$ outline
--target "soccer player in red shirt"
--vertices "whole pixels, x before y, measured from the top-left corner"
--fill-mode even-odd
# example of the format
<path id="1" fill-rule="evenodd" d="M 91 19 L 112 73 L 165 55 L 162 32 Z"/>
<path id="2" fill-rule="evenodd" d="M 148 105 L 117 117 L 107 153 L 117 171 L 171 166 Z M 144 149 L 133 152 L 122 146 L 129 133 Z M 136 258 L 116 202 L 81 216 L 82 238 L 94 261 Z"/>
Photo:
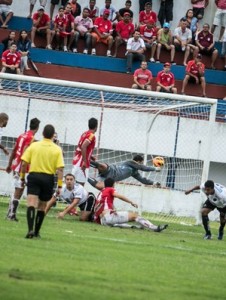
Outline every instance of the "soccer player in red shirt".
<path id="1" fill-rule="evenodd" d="M 157 14 L 153 11 L 152 10 L 152 4 L 149 2 L 148 1 L 145 5 L 145 10 L 140 12 L 139 15 L 139 21 L 140 25 L 144 25 L 147 24 L 150 19 L 153 19 L 156 24 L 157 20 Z"/>
<path id="2" fill-rule="evenodd" d="M 168 225 L 161 225 L 157 226 L 153 224 L 148 220 L 140 216 L 136 212 L 120 211 L 116 211 L 114 208 L 114 198 L 117 198 L 132 205 L 133 207 L 138 208 L 137 204 L 133 203 L 133 202 L 123 195 L 119 194 L 114 188 L 115 181 L 111 178 L 107 178 L 104 182 L 105 187 L 100 193 L 97 198 L 96 204 L 94 210 L 94 221 L 99 224 L 107 226 L 127 228 L 138 228 L 142 229 L 145 228 L 152 231 L 160 232 L 168 227 Z M 139 224 L 139 227 L 127 224 L 129 222 L 135 222 Z"/>
<path id="3" fill-rule="evenodd" d="M 96 54 L 96 48 L 95 50 L 96 44 L 97 42 L 101 42 L 108 45 L 107 56 L 111 57 L 111 50 L 113 42 L 112 31 L 113 33 L 112 24 L 110 20 L 108 20 L 108 19 L 110 12 L 108 9 L 105 9 L 102 17 L 99 17 L 95 20 L 94 25 L 94 31 L 92 34 L 92 38 L 93 48 L 91 54 L 94 55 Z"/>
<path id="4" fill-rule="evenodd" d="M 14 180 L 14 185 L 15 189 L 14 194 L 10 200 L 9 203 L 9 207 L 7 215 L 8 220 L 17 221 L 19 220 L 16 217 L 17 207 L 18 209 L 19 201 L 23 193 L 24 189 L 22 186 L 19 174 L 20 174 L 21 170 L 21 163 L 22 165 L 21 157 L 24 152 L 29 145 L 34 141 L 34 136 L 38 130 L 39 128 L 40 121 L 36 118 L 30 120 L 30 130 L 29 130 L 22 134 L 17 138 L 16 142 L 9 159 L 8 165 L 6 168 L 6 172 L 9 173 L 13 170 Z"/>
<path id="5" fill-rule="evenodd" d="M 89 130 L 83 133 L 80 138 L 77 148 L 76 148 L 73 160 L 73 168 L 71 173 L 75 176 L 76 182 L 80 183 L 81 185 L 85 184 L 88 171 L 88 170 L 90 166 L 90 162 L 91 158 L 93 159 L 92 155 L 95 145 L 96 140 L 95 135 L 98 125 L 98 120 L 94 118 L 90 118 L 92 119 L 89 119 L 88 124 Z"/>
<path id="6" fill-rule="evenodd" d="M 2 57 L 2 67 L 1 72 L 3 73 L 20 74 L 20 68 L 21 54 L 17 51 L 17 47 L 16 43 L 13 42 L 10 47 L 10 49 L 3 52 Z M 18 80 L 18 89 L 19 93 L 21 90 L 20 83 Z M 2 84 L 1 85 L 2 80 L 0 80 L 0 89 L 3 89 Z"/>
<path id="7" fill-rule="evenodd" d="M 145 25 L 140 26 L 140 28 L 141 38 L 144 40 L 146 49 L 150 49 L 151 47 L 151 55 L 150 60 L 151 62 L 155 62 L 155 61 L 154 57 L 157 45 L 157 29 L 155 25 L 155 21 L 151 18 L 147 21 L 147 24 Z"/>
<path id="8" fill-rule="evenodd" d="M 141 63 L 141 68 L 137 69 L 134 73 L 134 83 L 132 86 L 133 90 L 134 89 L 151 90 L 151 81 L 153 77 L 151 71 L 147 69 L 147 62 L 143 61 Z"/>
<path id="9" fill-rule="evenodd" d="M 61 41 L 61 38 L 63 38 L 64 42 L 64 49 L 63 47 L 64 52 L 67 52 L 67 36 L 64 34 L 66 30 L 67 23 L 67 19 L 64 13 L 64 7 L 60 7 L 56 16 L 54 20 L 54 28 L 51 32 L 51 42 L 53 39 L 55 35 L 56 39 L 56 50 L 59 50 Z"/>
<path id="10" fill-rule="evenodd" d="M 36 47 L 34 41 L 36 33 L 41 34 L 46 34 L 47 42 L 46 50 L 47 49 L 52 49 L 51 44 L 51 36 L 50 23 L 50 19 L 48 15 L 44 12 L 44 8 L 45 7 L 41 6 L 37 9 L 39 10 L 35 13 L 34 14 L 32 20 L 33 20 L 33 24 L 31 32 L 31 47 Z"/>
<path id="11" fill-rule="evenodd" d="M 198 84 L 201 83 L 203 97 L 206 97 L 206 83 L 204 75 L 205 69 L 205 65 L 201 62 L 202 58 L 202 54 L 198 54 L 196 58 L 195 56 L 195 59 L 188 62 L 186 69 L 186 74 L 184 80 L 183 79 L 182 89 L 181 93 L 184 94 L 185 88 L 187 85 L 188 81 Z"/>
<path id="12" fill-rule="evenodd" d="M 156 91 L 159 92 L 175 93 L 175 94 L 177 93 L 177 89 L 175 86 L 175 81 L 174 74 L 171 72 L 170 71 L 171 64 L 167 62 L 167 63 L 164 64 L 164 68 L 162 71 L 158 72 L 157 77 L 156 79 L 157 83 Z"/>
<path id="13" fill-rule="evenodd" d="M 115 39 L 115 52 L 114 57 L 118 57 L 117 56 L 118 47 L 122 44 L 126 44 L 129 38 L 131 38 L 135 30 L 135 28 L 133 24 L 131 22 L 131 17 L 129 12 L 125 12 L 123 16 L 123 20 L 119 21 L 116 26 L 116 33 L 117 35 Z"/>

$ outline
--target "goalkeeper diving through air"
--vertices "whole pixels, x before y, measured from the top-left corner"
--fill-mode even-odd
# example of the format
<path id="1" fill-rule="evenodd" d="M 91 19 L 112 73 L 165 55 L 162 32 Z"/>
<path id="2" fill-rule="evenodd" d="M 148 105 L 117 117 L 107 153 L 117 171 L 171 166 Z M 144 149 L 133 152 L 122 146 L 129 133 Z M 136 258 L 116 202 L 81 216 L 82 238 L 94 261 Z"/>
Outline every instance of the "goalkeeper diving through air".
<path id="1" fill-rule="evenodd" d="M 88 182 L 94 187 L 100 190 L 104 189 L 104 180 L 107 178 L 112 178 L 115 182 L 123 180 L 132 177 L 134 178 L 143 184 L 148 185 L 155 185 L 159 187 L 160 183 L 156 182 L 156 183 L 140 175 L 139 171 L 149 172 L 154 171 L 158 172 L 162 169 L 159 167 L 150 166 L 150 167 L 143 165 L 144 158 L 140 155 L 133 156 L 133 160 L 129 160 L 121 163 L 109 165 L 105 163 L 100 163 L 95 161 L 91 161 L 90 164 L 91 167 L 98 169 L 99 173 L 96 179 L 89 177 Z"/>

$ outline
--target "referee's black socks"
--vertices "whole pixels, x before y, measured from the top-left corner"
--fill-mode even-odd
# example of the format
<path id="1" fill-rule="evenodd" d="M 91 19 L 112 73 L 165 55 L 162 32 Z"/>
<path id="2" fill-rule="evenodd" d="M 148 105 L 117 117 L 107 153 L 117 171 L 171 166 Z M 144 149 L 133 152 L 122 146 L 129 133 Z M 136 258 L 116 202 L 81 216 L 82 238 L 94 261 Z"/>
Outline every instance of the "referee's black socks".
<path id="1" fill-rule="evenodd" d="M 31 206 L 30 205 L 27 209 L 27 216 L 28 232 L 29 232 L 33 231 L 35 216 L 35 207 Z"/>
<path id="2" fill-rule="evenodd" d="M 202 222 L 207 235 L 211 235 L 211 232 L 209 226 L 209 217 L 207 216 L 202 216 Z"/>
<path id="3" fill-rule="evenodd" d="M 34 235 L 37 236 L 39 235 L 39 232 L 45 216 L 45 212 L 43 211 L 38 210 L 36 215 L 35 224 L 35 228 Z"/>

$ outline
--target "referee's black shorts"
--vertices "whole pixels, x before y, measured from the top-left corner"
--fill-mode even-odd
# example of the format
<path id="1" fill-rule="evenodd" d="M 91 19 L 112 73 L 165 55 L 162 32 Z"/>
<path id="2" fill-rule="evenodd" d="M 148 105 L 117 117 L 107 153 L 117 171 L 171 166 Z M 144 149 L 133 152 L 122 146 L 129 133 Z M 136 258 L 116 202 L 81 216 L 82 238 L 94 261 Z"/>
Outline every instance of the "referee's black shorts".
<path id="1" fill-rule="evenodd" d="M 31 174 L 30 172 L 27 178 L 27 194 L 30 195 L 34 195 L 38 196 L 41 201 L 49 201 L 51 198 L 53 193 L 54 181 L 54 175 L 47 174 L 43 173 L 38 173 L 32 172 Z"/>

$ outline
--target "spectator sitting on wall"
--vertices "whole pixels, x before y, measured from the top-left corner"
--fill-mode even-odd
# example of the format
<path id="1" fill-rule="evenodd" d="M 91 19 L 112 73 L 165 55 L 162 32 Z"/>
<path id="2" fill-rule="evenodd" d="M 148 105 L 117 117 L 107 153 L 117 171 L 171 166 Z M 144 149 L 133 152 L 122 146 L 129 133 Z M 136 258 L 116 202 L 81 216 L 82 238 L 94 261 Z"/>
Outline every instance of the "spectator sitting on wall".
<path id="1" fill-rule="evenodd" d="M 19 36 L 19 38 L 17 44 L 17 49 L 21 55 L 21 59 L 20 68 L 22 75 L 25 68 L 25 70 L 30 70 L 30 68 L 28 66 L 28 57 L 30 50 L 31 46 L 31 42 L 29 38 L 28 39 L 28 34 L 26 30 L 21 30 Z"/>
<path id="2" fill-rule="evenodd" d="M 55 6 L 59 4 L 60 0 L 51 0 L 50 5 L 50 19 L 52 22 L 54 12 Z M 66 3 L 67 5 L 68 0 L 61 0 L 61 5 L 59 5 L 65 7 Z"/>
<path id="3" fill-rule="evenodd" d="M 89 49 L 90 50 L 92 42 L 92 37 L 91 32 L 93 28 L 93 23 L 92 19 L 88 17 L 89 13 L 89 10 L 86 8 L 84 8 L 82 14 L 82 16 L 77 16 L 75 19 L 75 28 L 76 32 L 75 33 L 75 38 L 73 52 L 76 53 L 77 53 L 77 46 L 79 38 L 81 38 L 85 40 L 85 49 L 83 50 L 83 54 L 88 54 Z"/>
<path id="4" fill-rule="evenodd" d="M 149 90 L 150 92 L 151 88 L 151 82 L 153 77 L 151 71 L 147 69 L 147 62 L 143 61 L 142 61 L 139 69 L 135 70 L 134 75 L 134 83 L 132 86 L 133 89 Z"/>
<path id="5" fill-rule="evenodd" d="M 166 49 L 168 51 L 170 51 L 171 63 L 172 65 L 176 64 L 174 61 L 175 51 L 175 47 L 173 44 L 173 37 L 172 33 L 170 29 L 170 24 L 168 23 L 164 23 L 162 28 L 158 31 L 157 39 L 158 45 L 157 43 L 156 63 L 160 63 L 160 55 L 162 47 Z"/>
<path id="6" fill-rule="evenodd" d="M 196 39 L 196 45 L 198 46 L 199 50 L 200 53 L 203 54 L 210 56 L 211 56 L 211 68 L 214 69 L 215 69 L 215 62 L 218 56 L 218 51 L 214 46 L 213 34 L 209 31 L 210 29 L 210 28 L 209 24 L 205 23 L 203 26 L 203 30 L 197 34 Z"/>
<path id="7" fill-rule="evenodd" d="M 0 0 L 0 22 L 2 23 L 1 28 L 8 28 L 8 23 L 11 19 L 13 16 L 13 12 L 11 8 L 12 0 Z"/>
<path id="8" fill-rule="evenodd" d="M 50 23 L 50 19 L 48 15 L 44 12 L 44 7 L 40 6 L 37 11 L 33 16 L 33 23 L 31 33 L 31 47 L 36 47 L 34 42 L 35 36 L 36 34 L 43 35 L 41 36 L 46 35 L 47 43 L 46 49 L 52 49 L 50 42 L 51 42 L 51 36 Z"/>
<path id="9" fill-rule="evenodd" d="M 153 19 L 156 24 L 157 20 L 157 16 L 155 12 L 153 11 L 152 10 L 152 4 L 149 2 L 148 1 L 145 5 L 145 10 L 140 12 L 139 17 L 139 23 L 140 25 L 144 25 L 148 23 L 150 19 Z"/>
<path id="10" fill-rule="evenodd" d="M 89 13 L 88 17 L 92 19 L 93 23 L 98 16 L 99 18 L 99 9 L 96 5 L 96 0 L 90 0 L 89 2 L 89 6 L 88 4 L 85 8 L 88 9 Z"/>
<path id="11" fill-rule="evenodd" d="M 100 9 L 100 16 L 103 16 L 104 15 L 104 11 L 107 10 L 109 10 L 109 13 L 108 20 L 112 21 L 112 22 L 117 19 L 119 14 L 115 7 L 112 6 L 111 3 L 113 1 L 109 0 L 105 0 L 105 5 L 104 7 Z"/>
<path id="12" fill-rule="evenodd" d="M 35 5 L 37 1 L 38 0 L 30 0 L 29 3 L 30 1 L 29 15 L 28 14 L 27 18 L 31 18 L 32 17 L 32 13 Z M 41 6 L 45 7 L 47 2 L 47 0 L 39 0 Z"/>
<path id="13" fill-rule="evenodd" d="M 141 38 L 144 40 L 146 49 L 151 49 L 151 55 L 150 62 L 155 62 L 154 56 L 155 54 L 157 43 L 157 28 L 156 28 L 154 20 L 151 18 L 147 23 L 147 24 L 140 26 L 140 28 Z"/>
<path id="14" fill-rule="evenodd" d="M 131 22 L 131 17 L 129 12 L 125 12 L 122 20 L 117 23 L 116 27 L 116 31 L 117 35 L 115 39 L 115 52 L 114 57 L 118 57 L 117 56 L 118 47 L 122 44 L 126 44 L 129 38 L 131 38 L 133 34 L 135 29 L 133 24 Z"/>
<path id="15" fill-rule="evenodd" d="M 16 32 L 15 31 L 11 31 L 8 36 L 7 38 L 3 39 L 1 43 L 3 44 L 3 52 L 8 49 L 9 49 L 12 43 L 16 43 L 16 38 L 15 40 L 16 34 Z"/>
<path id="16" fill-rule="evenodd" d="M 67 36 L 65 30 L 66 32 L 67 19 L 64 13 L 64 7 L 60 7 L 56 16 L 54 20 L 54 28 L 51 32 L 51 44 L 55 36 L 56 44 L 56 48 L 54 49 L 59 50 L 61 47 L 61 41 L 63 38 L 63 51 L 66 52 L 68 51 L 67 46 Z"/>
<path id="17" fill-rule="evenodd" d="M 71 5 L 72 4 L 68 3 L 67 4 L 65 7 L 64 16 L 65 14 L 66 22 L 66 30 L 64 30 L 68 33 L 70 33 L 70 35 L 66 36 L 67 42 L 68 50 L 71 50 L 72 45 L 74 41 L 75 32 L 74 27 L 74 17 L 71 13 Z"/>
<path id="18" fill-rule="evenodd" d="M 129 13 L 131 22 L 133 22 L 133 11 L 130 9 L 132 5 L 132 2 L 129 0 L 127 0 L 125 3 L 125 7 L 120 9 L 119 10 L 118 21 L 123 20 L 124 15 L 125 13 Z"/>
<path id="19" fill-rule="evenodd" d="M 175 81 L 174 74 L 171 72 L 170 71 L 171 64 L 167 62 L 166 62 L 162 71 L 158 72 L 157 77 L 156 79 L 157 83 L 156 91 L 159 92 L 172 93 L 176 94 L 177 93 L 177 89 L 175 86 Z"/>
<path id="20" fill-rule="evenodd" d="M 111 10 L 105 9 L 103 13 L 103 16 L 96 19 L 94 23 L 94 27 L 92 35 L 92 42 L 93 46 L 91 54 L 94 55 L 96 55 L 96 44 L 97 42 L 101 42 L 107 45 L 108 49 L 107 50 L 107 54 L 106 54 L 109 58 L 111 55 L 111 50 L 113 42 L 112 31 L 112 24 L 110 20 L 108 18 Z"/>

